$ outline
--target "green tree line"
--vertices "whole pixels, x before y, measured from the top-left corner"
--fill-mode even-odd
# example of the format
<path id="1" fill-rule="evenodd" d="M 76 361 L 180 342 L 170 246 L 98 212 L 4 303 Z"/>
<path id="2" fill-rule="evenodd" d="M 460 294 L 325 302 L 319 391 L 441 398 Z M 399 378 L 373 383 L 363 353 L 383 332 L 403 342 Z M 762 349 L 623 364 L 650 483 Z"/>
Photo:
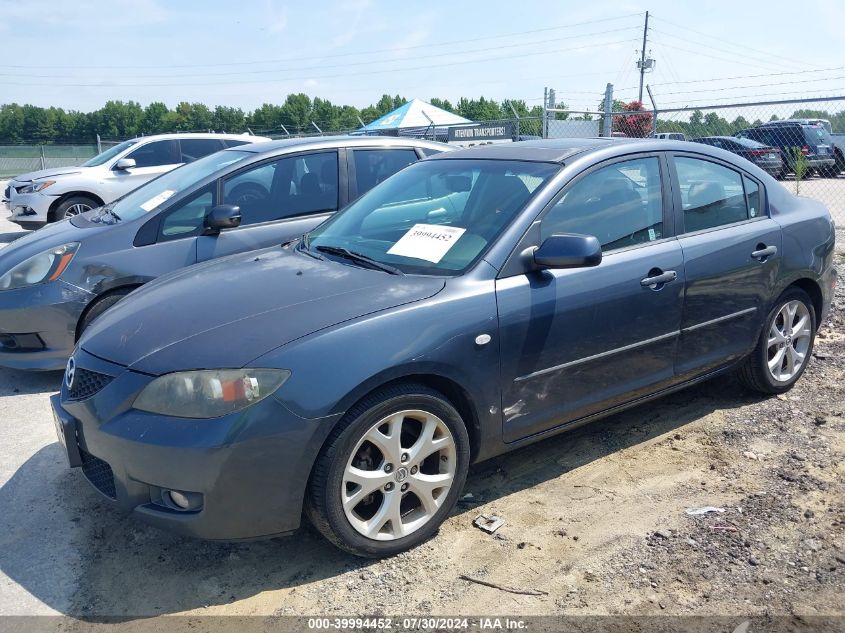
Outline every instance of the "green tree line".
<path id="1" fill-rule="evenodd" d="M 0 106 L 0 144 L 29 143 L 59 144 L 76 143 L 93 143 L 98 133 L 102 139 L 124 139 L 142 135 L 182 131 L 244 132 L 250 130 L 257 134 L 284 134 L 282 126 L 292 133 L 315 132 L 312 121 L 324 132 L 347 131 L 360 127 L 359 119 L 369 123 L 407 102 L 405 97 L 384 95 L 374 104 L 361 109 L 354 106 L 334 104 L 329 100 L 300 93 L 288 95 L 282 105 L 266 103 L 250 112 L 235 107 L 217 106 L 212 109 L 201 103 L 180 102 L 173 110 L 161 102 L 153 102 L 145 107 L 134 101 L 109 101 L 101 108 L 90 113 L 53 107 L 46 108 L 30 105 L 8 104 Z M 461 98 L 455 105 L 447 100 L 434 98 L 429 101 L 434 105 L 473 120 L 486 120 L 514 117 L 507 100 L 500 102 L 482 97 L 478 99 Z M 542 108 L 537 105 L 529 108 L 523 100 L 510 100 L 510 104 L 521 117 L 541 116 Z"/>
<path id="2" fill-rule="evenodd" d="M 706 136 L 731 136 L 740 130 L 760 125 L 764 122 L 759 118 L 750 121 L 740 114 L 730 121 L 723 117 L 716 111 L 711 111 L 705 114 L 700 110 L 694 110 L 687 121 L 673 120 L 668 117 L 677 116 L 677 113 L 658 114 L 657 132 L 680 132 L 685 134 L 687 138 L 692 138 Z M 845 131 L 845 111 L 832 113 L 822 110 L 798 109 L 785 118 L 791 119 L 800 118 L 815 118 L 830 120 L 834 132 Z M 770 115 L 769 121 L 779 120 L 778 115 Z"/>

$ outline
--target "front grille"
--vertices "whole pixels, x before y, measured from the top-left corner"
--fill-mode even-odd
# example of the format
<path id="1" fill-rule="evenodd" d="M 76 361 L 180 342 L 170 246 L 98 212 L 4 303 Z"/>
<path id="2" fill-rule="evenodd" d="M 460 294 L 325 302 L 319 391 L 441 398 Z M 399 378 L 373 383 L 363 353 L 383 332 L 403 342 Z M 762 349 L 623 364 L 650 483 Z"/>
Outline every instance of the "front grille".
<path id="1" fill-rule="evenodd" d="M 69 392 L 68 396 L 70 400 L 80 400 L 88 398 L 94 395 L 110 383 L 114 377 L 81 368 L 77 368 L 72 387 Z"/>
<path id="2" fill-rule="evenodd" d="M 92 485 L 105 495 L 116 500 L 116 493 L 114 481 L 113 471 L 108 463 L 84 451 L 80 447 L 80 453 L 82 460 L 82 472 Z"/>

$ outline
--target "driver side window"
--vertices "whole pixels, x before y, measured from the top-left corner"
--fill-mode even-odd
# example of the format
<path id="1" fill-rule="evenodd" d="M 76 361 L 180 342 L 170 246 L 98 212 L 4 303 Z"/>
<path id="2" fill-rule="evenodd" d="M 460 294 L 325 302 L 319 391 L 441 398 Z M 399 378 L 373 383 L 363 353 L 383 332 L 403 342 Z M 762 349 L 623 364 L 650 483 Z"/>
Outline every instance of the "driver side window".
<path id="1" fill-rule="evenodd" d="M 160 229 L 159 241 L 166 241 L 200 234 L 204 226 L 205 218 L 213 207 L 213 201 L 214 195 L 213 186 L 204 188 L 188 198 L 176 204 L 167 211 L 161 222 Z"/>
<path id="2" fill-rule="evenodd" d="M 589 173 L 567 189 L 563 196 L 541 221 L 541 239 L 554 234 L 573 233 L 592 235 L 598 238 L 605 252 L 616 249 L 661 239 L 663 235 L 663 200 L 659 161 L 657 157 L 646 157 L 612 164 Z"/>
<path id="3" fill-rule="evenodd" d="M 285 157 L 239 173 L 223 182 L 223 203 L 240 206 L 243 226 L 305 215 L 335 211 L 338 207 L 338 160 L 336 151 L 327 151 Z"/>
<path id="4" fill-rule="evenodd" d="M 179 142 L 176 140 L 162 140 L 147 143 L 139 147 L 125 157 L 136 160 L 136 168 L 178 164 L 181 162 L 179 147 Z"/>

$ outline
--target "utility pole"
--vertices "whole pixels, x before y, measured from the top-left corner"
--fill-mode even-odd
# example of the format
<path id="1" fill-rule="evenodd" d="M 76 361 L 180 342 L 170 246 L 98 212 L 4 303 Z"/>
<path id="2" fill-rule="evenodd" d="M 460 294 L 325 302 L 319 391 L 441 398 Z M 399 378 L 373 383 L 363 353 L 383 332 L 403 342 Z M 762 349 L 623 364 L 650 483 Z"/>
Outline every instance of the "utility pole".
<path id="1" fill-rule="evenodd" d="M 637 64 L 640 71 L 639 94 L 638 100 L 642 103 L 643 95 L 644 75 L 647 69 L 653 68 L 653 58 L 646 59 L 646 52 L 649 14 L 646 10 L 645 17 L 642 46 L 641 54 Z"/>

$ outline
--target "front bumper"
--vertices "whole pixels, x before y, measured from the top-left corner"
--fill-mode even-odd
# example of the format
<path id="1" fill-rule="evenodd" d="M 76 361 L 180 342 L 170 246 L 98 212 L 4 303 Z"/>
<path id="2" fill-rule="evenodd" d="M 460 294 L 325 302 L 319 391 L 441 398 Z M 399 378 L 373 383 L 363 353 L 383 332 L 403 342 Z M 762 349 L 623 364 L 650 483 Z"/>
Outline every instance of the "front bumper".
<path id="1" fill-rule="evenodd" d="M 9 220 L 20 225 L 38 225 L 47 223 L 49 210 L 52 203 L 56 200 L 56 196 L 51 196 L 45 195 L 39 192 L 28 194 L 17 194 L 11 186 L 7 204 L 10 215 Z"/>
<path id="2" fill-rule="evenodd" d="M 81 466 L 87 478 L 110 503 L 153 525 L 191 537 L 215 540 L 236 540 L 273 537 L 293 531 L 299 526 L 304 494 L 311 467 L 324 440 L 338 416 L 313 420 L 300 418 L 289 411 L 274 395 L 240 412 L 211 420 L 194 420 L 161 416 L 131 409 L 135 396 L 154 378 L 102 360 L 80 350 L 75 353 L 76 372 L 91 371 L 113 378 L 99 391 L 87 399 L 72 401 L 65 383 L 60 394 L 51 399 L 56 416 L 74 429 L 69 454 L 73 466 L 73 441 L 78 446 Z M 202 503 L 200 510 L 182 511 L 161 504 L 162 491 L 173 490 L 201 495 Z"/>
<path id="3" fill-rule="evenodd" d="M 84 309 L 94 297 L 92 293 L 59 280 L 52 282 L 15 290 L 0 291 L 0 366 L 26 370 L 62 370 L 74 347 L 77 323 Z"/>
<path id="4" fill-rule="evenodd" d="M 814 156 L 806 158 L 806 162 L 811 169 L 830 168 L 835 165 L 835 159 L 833 156 L 825 157 Z"/>

